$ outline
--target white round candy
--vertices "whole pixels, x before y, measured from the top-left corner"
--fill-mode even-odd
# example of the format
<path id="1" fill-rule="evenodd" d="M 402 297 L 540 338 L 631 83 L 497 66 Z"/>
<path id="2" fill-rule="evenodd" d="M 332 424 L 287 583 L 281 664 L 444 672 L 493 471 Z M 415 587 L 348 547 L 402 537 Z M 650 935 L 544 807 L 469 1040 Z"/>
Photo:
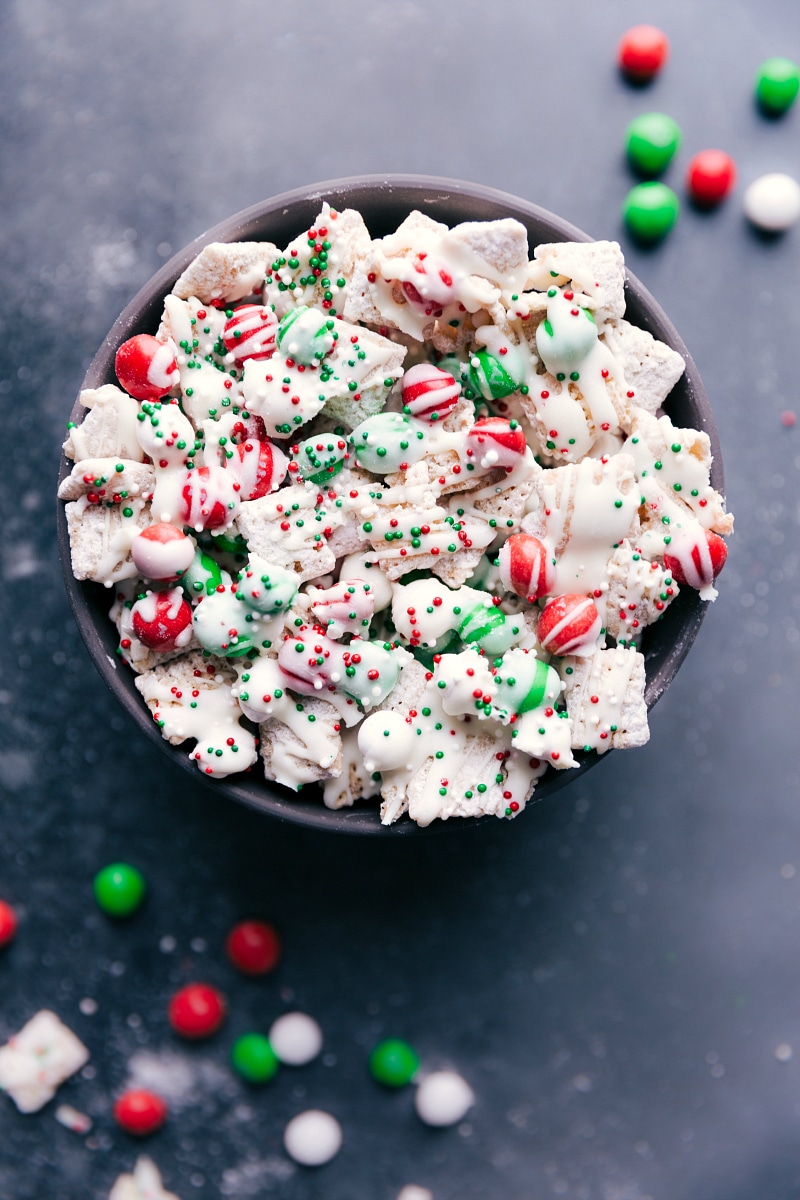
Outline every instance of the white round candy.
<path id="1" fill-rule="evenodd" d="M 268 1039 L 276 1056 L 282 1063 L 295 1066 L 304 1065 L 317 1057 L 321 1050 L 323 1042 L 322 1030 L 315 1020 L 306 1014 L 296 1012 L 283 1015 L 274 1022 L 269 1032 Z"/>
<path id="2" fill-rule="evenodd" d="M 386 771 L 411 764 L 413 756 L 414 732 L 401 713 L 390 711 L 378 711 L 367 717 L 360 725 L 358 735 L 358 745 L 363 757 L 366 770 L 371 773 L 375 771 Z"/>
<path id="3" fill-rule="evenodd" d="M 328 1162 L 338 1153 L 342 1143 L 342 1131 L 340 1125 L 332 1115 L 320 1110 L 308 1110 L 299 1114 L 290 1121 L 284 1132 L 284 1145 L 289 1155 L 299 1164 L 307 1166 L 318 1166 Z"/>
<path id="4" fill-rule="evenodd" d="M 475 1100 L 474 1094 L 464 1079 L 453 1071 L 440 1071 L 426 1076 L 419 1085 L 415 1099 L 416 1110 L 421 1119 L 428 1125 L 442 1127 L 455 1124 L 462 1119 Z"/>
<path id="5" fill-rule="evenodd" d="M 754 181 L 746 190 L 743 200 L 745 214 L 752 223 L 765 231 L 778 232 L 787 230 L 800 219 L 800 184 L 790 176 L 779 173 L 770 173 L 762 176 Z"/>

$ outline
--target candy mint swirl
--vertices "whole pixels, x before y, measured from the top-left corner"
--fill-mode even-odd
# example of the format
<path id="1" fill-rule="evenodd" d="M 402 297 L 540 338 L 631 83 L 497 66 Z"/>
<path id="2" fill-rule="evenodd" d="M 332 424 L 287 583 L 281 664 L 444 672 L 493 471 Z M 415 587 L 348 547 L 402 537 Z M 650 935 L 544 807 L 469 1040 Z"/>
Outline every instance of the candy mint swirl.
<path id="1" fill-rule="evenodd" d="M 469 608 L 455 607 L 453 611 L 456 618 L 456 631 L 465 645 L 477 645 L 491 655 L 502 654 L 508 649 L 518 635 L 523 624 L 522 617 L 509 618 L 488 596 L 486 601 Z"/>
<path id="2" fill-rule="evenodd" d="M 577 370 L 595 347 L 598 339 L 598 328 L 589 310 L 579 306 L 572 292 L 564 293 L 554 287 L 548 290 L 547 318 L 538 326 L 536 333 L 537 350 L 545 366 L 550 373 L 562 378 L 568 375 L 578 379 Z"/>
<path id="3" fill-rule="evenodd" d="M 236 598 L 249 609 L 259 613 L 271 616 L 289 609 L 299 589 L 296 574 L 276 564 L 270 563 L 256 555 L 251 555 L 248 565 L 239 574 L 236 594 Z"/>
<path id="4" fill-rule="evenodd" d="M 311 437 L 297 445 L 292 446 L 292 459 L 297 464 L 300 478 L 322 486 L 327 483 L 342 470 L 347 454 L 347 443 L 344 437 L 333 433 L 326 433 L 315 437 Z"/>
<path id="5" fill-rule="evenodd" d="M 334 332 L 335 322 L 319 311 L 305 306 L 300 306 L 283 317 L 279 324 L 276 339 L 277 347 L 285 357 L 307 366 L 317 365 L 333 348 L 337 338 Z"/>
<path id="6" fill-rule="evenodd" d="M 530 653 L 517 649 L 506 654 L 495 678 L 497 690 L 494 702 L 494 716 L 501 720 L 507 720 L 513 715 L 519 715 L 539 708 L 547 704 L 554 705 L 562 690 L 560 677 L 554 669 Z"/>
<path id="7" fill-rule="evenodd" d="M 384 412 L 369 418 L 354 428 L 348 440 L 355 454 L 358 465 L 375 474 L 383 474 L 395 472 L 405 465 L 410 465 L 421 459 L 426 451 L 426 425 L 420 421 L 395 412 Z"/>
<path id="8" fill-rule="evenodd" d="M 468 387 L 477 395 L 486 400 L 501 399 L 515 392 L 520 387 L 520 381 L 515 380 L 500 360 L 486 349 L 482 349 L 471 357 L 465 381 Z"/>

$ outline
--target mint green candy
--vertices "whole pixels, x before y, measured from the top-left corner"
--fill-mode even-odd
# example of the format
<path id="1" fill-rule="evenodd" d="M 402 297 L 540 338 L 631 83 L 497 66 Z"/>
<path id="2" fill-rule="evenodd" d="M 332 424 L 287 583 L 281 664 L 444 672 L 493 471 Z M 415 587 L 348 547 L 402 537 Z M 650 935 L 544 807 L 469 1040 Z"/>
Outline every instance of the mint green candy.
<path id="1" fill-rule="evenodd" d="M 258 1033 L 248 1033 L 241 1036 L 235 1041 L 231 1050 L 231 1061 L 234 1068 L 249 1083 L 259 1084 L 268 1082 L 275 1076 L 279 1068 L 279 1061 L 267 1037 Z"/>
<path id="2" fill-rule="evenodd" d="M 632 120 L 626 131 L 626 148 L 629 161 L 636 171 L 645 176 L 658 176 L 666 169 L 680 146 L 682 137 L 680 127 L 670 116 L 660 113 L 645 113 Z"/>
<path id="3" fill-rule="evenodd" d="M 757 101 L 761 108 L 771 115 L 780 115 L 786 112 L 794 103 L 800 91 L 800 70 L 795 62 L 783 57 L 774 57 L 763 62 L 757 73 L 755 87 Z"/>
<path id="4" fill-rule="evenodd" d="M 678 218 L 680 206 L 678 198 L 673 190 L 663 183 L 651 181 L 637 185 L 629 192 L 624 202 L 622 213 L 625 224 L 630 234 L 638 241 L 645 244 L 651 244 L 660 240 L 668 234 L 675 224 Z"/>

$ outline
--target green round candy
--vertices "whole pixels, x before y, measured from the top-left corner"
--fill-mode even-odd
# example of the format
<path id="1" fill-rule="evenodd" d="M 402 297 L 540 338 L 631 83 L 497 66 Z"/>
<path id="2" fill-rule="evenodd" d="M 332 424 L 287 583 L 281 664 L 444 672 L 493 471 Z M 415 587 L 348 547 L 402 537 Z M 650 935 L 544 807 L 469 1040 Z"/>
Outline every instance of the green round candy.
<path id="1" fill-rule="evenodd" d="M 680 206 L 678 198 L 673 190 L 663 183 L 651 181 L 637 185 L 628 193 L 623 206 L 623 218 L 628 230 L 635 239 L 643 243 L 653 243 L 664 237 L 673 227 L 678 217 Z"/>
<path id="2" fill-rule="evenodd" d="M 645 113 L 632 120 L 626 131 L 626 146 L 628 158 L 632 166 L 642 175 L 653 176 L 661 174 L 671 162 L 681 143 L 681 131 L 678 125 L 671 117 L 661 113 Z"/>
<path id="3" fill-rule="evenodd" d="M 771 114 L 781 114 L 787 111 L 794 103 L 800 90 L 800 69 L 792 60 L 782 57 L 773 57 L 763 62 L 756 76 L 755 87 L 757 100 L 762 109 Z"/>
<path id="4" fill-rule="evenodd" d="M 419 1059 L 416 1053 L 408 1043 L 400 1039 L 391 1038 L 383 1041 L 374 1048 L 369 1058 L 369 1069 L 374 1079 L 388 1087 L 402 1087 L 411 1082 L 419 1067 Z"/>
<path id="5" fill-rule="evenodd" d="M 234 1043 L 231 1050 L 231 1061 L 234 1068 L 248 1082 L 257 1084 L 269 1082 L 278 1071 L 279 1061 L 267 1037 L 258 1033 L 248 1033 L 239 1037 Z"/>
<path id="6" fill-rule="evenodd" d="M 95 899 L 100 909 L 112 917 L 126 917 L 132 915 L 142 904 L 146 888 L 144 877 L 136 868 L 124 863 L 112 863 L 100 870 L 94 878 L 93 887 Z"/>

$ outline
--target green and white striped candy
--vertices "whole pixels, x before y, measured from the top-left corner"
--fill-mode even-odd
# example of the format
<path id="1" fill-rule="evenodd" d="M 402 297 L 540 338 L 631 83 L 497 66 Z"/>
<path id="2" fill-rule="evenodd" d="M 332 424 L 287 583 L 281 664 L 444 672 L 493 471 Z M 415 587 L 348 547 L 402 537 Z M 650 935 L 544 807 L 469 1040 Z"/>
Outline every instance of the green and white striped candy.
<path id="1" fill-rule="evenodd" d="M 330 353 L 336 341 L 334 332 L 335 322 L 320 311 L 304 306 L 300 306 L 285 315 L 280 322 L 276 336 L 276 345 L 284 356 L 306 366 L 316 365 Z"/>
<path id="2" fill-rule="evenodd" d="M 318 485 L 324 485 L 340 472 L 343 467 L 347 453 L 347 443 L 344 437 L 331 433 L 325 433 L 318 436 L 309 438 L 292 448 L 292 457 L 299 469 L 299 476 Z"/>
<path id="3" fill-rule="evenodd" d="M 474 392 L 486 400 L 501 399 L 515 392 L 521 384 L 512 377 L 498 358 L 484 348 L 471 357 L 466 375 L 467 386 Z"/>

